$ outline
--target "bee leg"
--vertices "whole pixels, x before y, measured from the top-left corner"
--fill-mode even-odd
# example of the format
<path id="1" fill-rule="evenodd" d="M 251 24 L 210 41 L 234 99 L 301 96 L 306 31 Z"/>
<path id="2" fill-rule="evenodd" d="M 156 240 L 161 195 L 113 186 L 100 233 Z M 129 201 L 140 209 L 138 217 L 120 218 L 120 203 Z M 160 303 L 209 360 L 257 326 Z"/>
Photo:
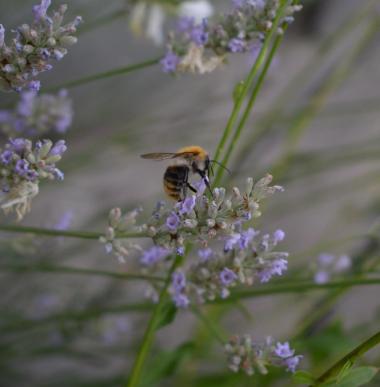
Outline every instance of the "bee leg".
<path id="1" fill-rule="evenodd" d="M 197 193 L 197 191 L 191 184 L 187 183 L 187 186 L 192 192 Z"/>

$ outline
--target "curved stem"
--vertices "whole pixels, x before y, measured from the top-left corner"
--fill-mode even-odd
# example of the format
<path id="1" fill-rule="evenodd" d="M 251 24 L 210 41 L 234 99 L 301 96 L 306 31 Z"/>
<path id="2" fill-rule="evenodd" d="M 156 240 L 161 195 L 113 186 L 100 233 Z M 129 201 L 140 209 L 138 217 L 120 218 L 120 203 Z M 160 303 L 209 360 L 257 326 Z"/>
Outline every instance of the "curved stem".
<path id="1" fill-rule="evenodd" d="M 59 230 L 43 228 L 25 226 L 9 225 L 0 225 L 0 231 L 3 231 L 15 233 L 29 233 L 39 235 L 57 237 L 67 237 L 85 239 L 99 239 L 104 233 L 86 231 L 72 230 Z M 146 235 L 141 233 L 123 233 L 123 234 L 116 235 L 120 238 L 137 238 L 146 237 Z"/>
<path id="2" fill-rule="evenodd" d="M 313 386 L 317 386 L 321 384 L 325 381 L 337 375 L 340 371 L 348 362 L 353 363 L 360 357 L 367 352 L 379 344 L 380 344 L 380 331 L 379 331 L 368 339 L 362 343 L 336 363 L 318 378 Z"/>
<path id="3" fill-rule="evenodd" d="M 271 40 L 279 24 L 280 19 L 287 4 L 286 1 L 281 7 L 278 13 L 271 29 L 265 39 L 258 56 L 255 62 L 246 79 L 243 84 L 243 88 L 240 93 L 238 97 L 235 101 L 234 106 L 220 140 L 218 144 L 213 158 L 218 161 L 223 151 L 225 145 L 230 134 L 237 119 L 242 105 L 256 76 L 264 61 L 266 54 L 268 48 Z M 218 168 L 218 172 L 219 170 L 222 168 Z"/>
<path id="4" fill-rule="evenodd" d="M 121 67 L 111 70 L 87 76 L 74 80 L 70 81 L 54 86 L 48 88 L 45 90 L 50 92 L 58 90 L 62 88 L 70 88 L 78 86 L 89 83 L 95 81 L 112 77 L 120 75 L 123 75 L 152 66 L 159 63 L 161 56 L 160 58 L 156 58 L 135 64 L 130 65 Z"/>
<path id="5" fill-rule="evenodd" d="M 160 317 L 161 312 L 164 306 L 168 296 L 167 291 L 169 287 L 171 279 L 173 273 L 181 262 L 183 257 L 178 255 L 177 255 L 173 262 L 171 267 L 165 280 L 165 283 L 160 293 L 159 300 L 155 307 L 152 315 L 144 334 L 143 340 L 138 353 L 129 378 L 128 382 L 126 386 L 129 387 L 137 387 L 139 383 L 144 364 L 150 348 L 152 344 L 154 338 L 154 334 Z"/>

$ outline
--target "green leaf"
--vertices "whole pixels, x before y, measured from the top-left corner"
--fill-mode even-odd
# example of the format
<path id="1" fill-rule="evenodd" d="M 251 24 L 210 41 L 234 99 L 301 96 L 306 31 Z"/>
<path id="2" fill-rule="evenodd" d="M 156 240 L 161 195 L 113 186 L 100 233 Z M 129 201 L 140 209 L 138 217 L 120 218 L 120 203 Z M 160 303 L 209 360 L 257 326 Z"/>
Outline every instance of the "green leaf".
<path id="1" fill-rule="evenodd" d="M 235 103 L 239 98 L 245 85 L 244 86 L 244 81 L 241 81 L 235 85 L 233 92 L 233 99 Z"/>
<path id="2" fill-rule="evenodd" d="M 348 370 L 345 374 L 340 380 L 330 381 L 324 383 L 318 386 L 323 387 L 358 387 L 366 384 L 370 382 L 375 376 L 379 369 L 375 367 L 359 367 Z"/>
<path id="3" fill-rule="evenodd" d="M 293 383 L 298 384 L 307 384 L 309 385 L 315 383 L 315 378 L 310 373 L 306 371 L 301 370 L 296 372 L 295 372 L 292 379 L 293 379 Z"/>
<path id="4" fill-rule="evenodd" d="M 168 325 L 174 321 L 177 312 L 177 308 L 175 306 L 172 302 L 168 302 L 163 305 L 159 318 L 158 316 L 158 318 L 156 326 L 156 330 L 158 330 L 167 325 Z"/>

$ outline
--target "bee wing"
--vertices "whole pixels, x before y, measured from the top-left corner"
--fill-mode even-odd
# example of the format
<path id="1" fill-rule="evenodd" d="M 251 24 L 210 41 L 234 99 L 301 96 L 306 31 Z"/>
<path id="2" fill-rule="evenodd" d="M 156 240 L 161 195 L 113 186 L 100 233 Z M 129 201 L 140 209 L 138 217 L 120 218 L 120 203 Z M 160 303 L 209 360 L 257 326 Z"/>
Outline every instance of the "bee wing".
<path id="1" fill-rule="evenodd" d="M 160 160 L 164 160 L 173 158 L 177 157 L 177 153 L 170 153 L 158 152 L 156 153 L 149 153 L 141 155 L 142 158 L 146 159 L 150 159 L 159 161 Z"/>

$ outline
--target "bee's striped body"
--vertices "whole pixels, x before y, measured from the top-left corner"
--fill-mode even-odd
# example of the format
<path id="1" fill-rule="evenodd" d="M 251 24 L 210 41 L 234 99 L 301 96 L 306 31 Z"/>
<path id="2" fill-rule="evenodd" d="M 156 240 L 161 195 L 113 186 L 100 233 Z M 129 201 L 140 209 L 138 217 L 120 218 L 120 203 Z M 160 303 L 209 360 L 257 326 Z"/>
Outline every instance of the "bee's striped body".
<path id="1" fill-rule="evenodd" d="M 188 146 L 178 150 L 176 153 L 151 153 L 142 155 L 143 158 L 158 160 L 175 159 L 176 163 L 167 167 L 163 179 L 164 190 L 167 195 L 173 199 L 178 200 L 184 199 L 188 188 L 195 192 L 197 191 L 190 185 L 188 180 L 190 173 L 194 173 L 200 175 L 210 189 L 208 178 L 210 166 L 210 162 L 208 154 L 204 149 L 199 146 Z"/>
<path id="2" fill-rule="evenodd" d="M 188 177 L 190 169 L 187 165 L 173 165 L 168 167 L 167 168 L 163 178 L 163 182 L 164 190 L 167 195 L 173 199 L 177 200 L 181 200 L 181 196 L 185 196 L 187 185 Z"/>

